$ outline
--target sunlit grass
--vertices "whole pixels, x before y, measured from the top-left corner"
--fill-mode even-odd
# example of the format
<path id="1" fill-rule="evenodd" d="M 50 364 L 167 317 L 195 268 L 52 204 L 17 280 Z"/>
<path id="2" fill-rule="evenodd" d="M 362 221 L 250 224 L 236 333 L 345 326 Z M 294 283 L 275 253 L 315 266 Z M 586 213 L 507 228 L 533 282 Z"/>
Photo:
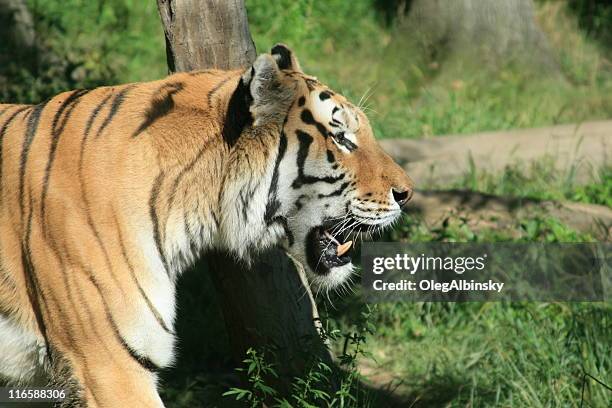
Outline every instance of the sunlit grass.
<path id="1" fill-rule="evenodd" d="M 564 171 L 560 170 L 558 160 L 551 156 L 546 156 L 538 160 L 525 163 L 519 159 L 507 166 L 501 171 L 493 173 L 481 170 L 471 160 L 469 170 L 461 177 L 449 184 L 433 184 L 422 188 L 463 188 L 479 192 L 503 196 L 521 197 L 542 200 L 571 201 L 592 204 L 604 205 L 612 208 L 612 167 L 608 166 L 593 171 L 590 177 L 584 177 L 580 180 L 576 179 L 575 167 L 569 166 Z"/>

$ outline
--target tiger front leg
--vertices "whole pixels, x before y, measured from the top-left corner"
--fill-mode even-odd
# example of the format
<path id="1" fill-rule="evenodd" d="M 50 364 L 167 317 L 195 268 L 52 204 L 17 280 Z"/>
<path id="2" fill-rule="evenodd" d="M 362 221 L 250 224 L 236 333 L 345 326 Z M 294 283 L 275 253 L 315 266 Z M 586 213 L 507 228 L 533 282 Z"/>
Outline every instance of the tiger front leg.
<path id="1" fill-rule="evenodd" d="M 156 388 L 157 378 L 155 374 L 136 364 L 131 359 L 127 359 L 118 354 L 109 355 L 107 348 L 101 342 L 98 350 L 91 349 L 87 356 L 77 355 L 71 352 L 63 353 L 59 351 L 54 352 L 53 364 L 50 384 L 52 388 L 66 390 L 66 398 L 58 404 L 60 408 L 104 408 L 127 407 L 159 408 L 164 406 Z"/>
<path id="2" fill-rule="evenodd" d="M 41 335 L 45 339 L 47 368 L 51 388 L 67 390 L 67 398 L 57 406 L 64 407 L 110 408 L 121 407 L 133 407 L 158 408 L 164 406 L 157 392 L 157 369 L 166 365 L 153 350 L 156 341 L 165 340 L 164 336 L 154 330 L 157 326 L 147 324 L 147 314 L 138 306 L 144 302 L 129 284 L 130 280 L 113 280 L 111 273 L 106 274 L 103 266 L 95 270 L 89 268 L 83 259 L 72 257 L 72 264 L 52 256 L 47 252 L 38 251 L 31 259 L 27 272 L 35 285 L 32 296 L 38 301 L 33 303 L 39 317 Z M 97 253 L 93 247 L 88 254 L 92 263 L 98 260 Z M 117 264 L 113 264 L 111 270 L 118 276 L 125 276 Z M 147 346 L 147 340 L 153 341 L 152 345 Z M 31 243 L 40 245 L 37 240 Z"/>

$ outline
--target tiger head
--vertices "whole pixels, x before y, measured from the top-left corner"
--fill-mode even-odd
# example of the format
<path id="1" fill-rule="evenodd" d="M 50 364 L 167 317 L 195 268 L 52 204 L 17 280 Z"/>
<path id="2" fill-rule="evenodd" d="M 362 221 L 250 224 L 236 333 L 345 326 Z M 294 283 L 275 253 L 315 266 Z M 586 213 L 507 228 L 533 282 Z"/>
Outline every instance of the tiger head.
<path id="1" fill-rule="evenodd" d="M 260 56 L 251 69 L 244 74 L 243 81 L 250 83 L 250 91 L 254 99 L 250 109 L 257 123 L 258 108 L 270 103 L 266 91 L 291 96 L 279 109 L 282 113 L 283 119 L 267 205 L 266 219 L 282 220 L 286 234 L 285 245 L 287 251 L 304 265 L 312 285 L 325 290 L 335 287 L 346 281 L 352 272 L 351 247 L 356 233 L 373 233 L 393 224 L 400 216 L 403 206 L 411 199 L 414 184 L 403 170 L 378 144 L 366 115 L 356 106 L 312 77 L 303 73 L 292 51 L 280 43 L 272 48 L 271 55 Z"/>

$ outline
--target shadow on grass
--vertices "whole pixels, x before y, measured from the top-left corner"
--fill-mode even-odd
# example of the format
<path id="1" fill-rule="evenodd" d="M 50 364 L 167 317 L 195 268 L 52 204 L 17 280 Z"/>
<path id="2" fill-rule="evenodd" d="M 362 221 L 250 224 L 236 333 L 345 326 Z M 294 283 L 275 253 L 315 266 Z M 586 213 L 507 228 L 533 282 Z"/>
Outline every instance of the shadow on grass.
<path id="1" fill-rule="evenodd" d="M 179 312 L 176 326 L 178 341 L 178 358 L 174 367 L 163 372 L 161 386 L 162 398 L 169 408 L 198 407 L 244 407 L 244 403 L 234 401 L 233 397 L 223 397 L 222 394 L 233 387 L 244 387 L 236 371 L 237 364 L 230 359 L 231 355 L 219 305 L 215 296 L 214 288 L 204 264 L 199 264 L 195 269 L 184 274 L 179 282 L 178 295 L 178 304 Z M 366 378 L 356 386 L 364 392 L 358 394 L 365 397 L 365 401 L 356 406 L 373 407 L 440 407 L 452 402 L 462 401 L 469 402 L 470 398 L 469 392 L 475 392 L 471 384 L 467 385 L 455 376 L 446 377 L 442 376 L 423 383 L 416 378 L 415 384 L 407 385 L 389 375 L 383 380 Z M 326 305 L 320 304 L 320 311 L 330 319 L 354 322 L 358 320 L 360 312 L 364 307 L 364 301 L 358 296 L 349 296 L 335 299 L 336 307 L 331 309 Z M 491 390 L 476 390 L 480 401 L 487 400 Z M 491 404 L 494 404 L 495 395 L 491 395 Z"/>

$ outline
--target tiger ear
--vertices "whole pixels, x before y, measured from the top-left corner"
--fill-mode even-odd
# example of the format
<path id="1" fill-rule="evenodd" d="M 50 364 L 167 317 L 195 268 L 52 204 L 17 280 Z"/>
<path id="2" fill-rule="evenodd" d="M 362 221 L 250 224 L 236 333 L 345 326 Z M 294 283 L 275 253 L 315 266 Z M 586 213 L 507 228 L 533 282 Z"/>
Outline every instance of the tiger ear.
<path id="1" fill-rule="evenodd" d="M 272 47 L 271 51 L 271 55 L 276 59 L 279 69 L 284 70 L 286 69 L 299 72 L 303 72 L 300 65 L 292 50 L 284 44 L 279 43 Z"/>
<path id="2" fill-rule="evenodd" d="M 250 110 L 253 117 L 255 126 L 275 121 L 281 124 L 295 96 L 295 84 L 291 81 L 284 77 L 280 70 L 276 59 L 268 54 L 262 54 L 256 59 L 251 68 L 246 70 L 242 77 L 242 83 L 248 86 L 251 99 Z"/>

